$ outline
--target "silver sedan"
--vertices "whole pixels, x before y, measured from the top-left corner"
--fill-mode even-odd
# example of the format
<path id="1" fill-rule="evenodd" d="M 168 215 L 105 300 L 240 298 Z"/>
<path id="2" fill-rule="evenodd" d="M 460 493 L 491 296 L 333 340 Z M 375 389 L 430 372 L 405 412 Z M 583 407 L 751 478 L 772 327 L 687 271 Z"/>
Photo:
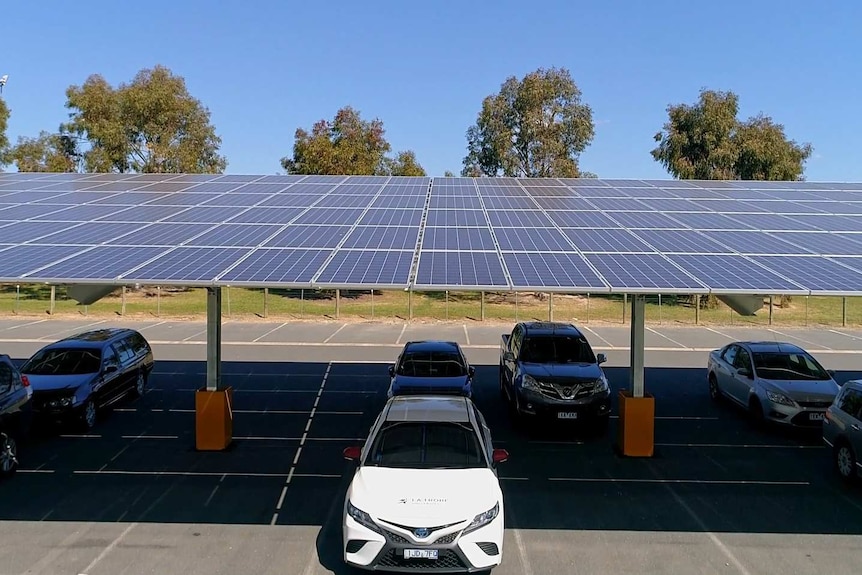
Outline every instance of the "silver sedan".
<path id="1" fill-rule="evenodd" d="M 733 342 L 712 352 L 708 356 L 708 380 L 710 396 L 715 400 L 726 398 L 749 410 L 757 422 L 765 420 L 798 427 L 820 427 L 827 407 L 831 405 L 840 389 L 831 372 L 823 368 L 819 362 L 801 347 L 785 342 L 761 341 Z"/>

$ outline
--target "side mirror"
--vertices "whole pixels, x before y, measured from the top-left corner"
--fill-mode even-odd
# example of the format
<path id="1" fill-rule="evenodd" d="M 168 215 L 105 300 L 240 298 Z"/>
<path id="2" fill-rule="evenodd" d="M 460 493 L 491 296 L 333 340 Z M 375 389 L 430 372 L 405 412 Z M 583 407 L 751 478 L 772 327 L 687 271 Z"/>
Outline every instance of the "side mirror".
<path id="1" fill-rule="evenodd" d="M 607 358 L 605 354 L 604 353 L 600 353 L 598 354 L 597 355 L 597 362 L 598 364 L 602 364 L 606 362 Z"/>
<path id="2" fill-rule="evenodd" d="M 504 361 L 509 362 L 513 362 L 515 361 L 515 357 L 513 352 L 509 351 L 505 351 L 502 357 Z"/>
<path id="3" fill-rule="evenodd" d="M 743 376 L 750 379 L 752 378 L 752 375 L 751 371 L 745 368 L 740 368 L 736 371 L 738 375 Z"/>
<path id="4" fill-rule="evenodd" d="M 344 459 L 351 461 L 358 461 L 361 457 L 361 447 L 355 446 L 344 448 L 343 453 Z"/>
<path id="5" fill-rule="evenodd" d="M 509 453 L 504 449 L 494 449 L 492 455 L 492 460 L 494 464 L 505 462 L 509 459 Z"/>
<path id="6" fill-rule="evenodd" d="M 107 365 L 103 370 L 104 374 L 108 374 L 113 373 L 118 371 L 118 366 L 114 365 Z"/>
<path id="7" fill-rule="evenodd" d="M 471 366 L 469 366 L 468 371 L 468 375 L 470 378 L 474 377 L 475 373 L 475 367 Z"/>
<path id="8" fill-rule="evenodd" d="M 395 375 L 395 367 L 393 366 L 389 366 L 388 368 L 388 372 L 390 377 L 394 377 Z"/>

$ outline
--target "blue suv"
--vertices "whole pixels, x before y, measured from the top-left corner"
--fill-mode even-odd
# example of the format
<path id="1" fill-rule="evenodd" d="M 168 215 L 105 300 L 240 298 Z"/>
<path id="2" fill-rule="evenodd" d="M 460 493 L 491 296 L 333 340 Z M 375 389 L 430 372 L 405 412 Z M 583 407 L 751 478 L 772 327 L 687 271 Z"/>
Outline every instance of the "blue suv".
<path id="1" fill-rule="evenodd" d="M 435 394 L 458 395 L 472 397 L 472 386 L 475 369 L 469 363 L 457 342 L 432 340 L 408 342 L 403 348 L 395 364 L 389 368 L 390 382 L 388 397 L 412 394 Z"/>

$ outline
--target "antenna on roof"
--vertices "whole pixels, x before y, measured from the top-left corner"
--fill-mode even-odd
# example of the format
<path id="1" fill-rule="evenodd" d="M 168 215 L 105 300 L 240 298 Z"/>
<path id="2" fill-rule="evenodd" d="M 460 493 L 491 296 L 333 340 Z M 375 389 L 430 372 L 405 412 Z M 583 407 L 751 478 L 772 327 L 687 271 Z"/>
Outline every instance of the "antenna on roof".
<path id="1" fill-rule="evenodd" d="M 8 74 L 4 74 L 3 76 L 0 76 L 0 93 L 2 93 L 4 87 L 8 79 Z"/>

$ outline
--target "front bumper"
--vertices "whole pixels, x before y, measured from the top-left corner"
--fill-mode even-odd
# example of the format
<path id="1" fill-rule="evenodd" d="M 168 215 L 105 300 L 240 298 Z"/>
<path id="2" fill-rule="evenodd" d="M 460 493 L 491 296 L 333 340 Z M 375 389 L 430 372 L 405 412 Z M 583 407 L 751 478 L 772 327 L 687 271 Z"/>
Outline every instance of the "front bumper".
<path id="1" fill-rule="evenodd" d="M 808 407 L 797 405 L 791 406 L 779 403 L 773 402 L 765 398 L 761 398 L 761 403 L 765 419 L 772 422 L 793 427 L 814 429 L 822 427 L 822 423 L 825 417 L 826 407 Z"/>
<path id="2" fill-rule="evenodd" d="M 468 573 L 487 570 L 499 565 L 502 558 L 503 520 L 502 512 L 489 524 L 465 535 L 460 534 L 464 527 L 456 527 L 443 530 L 432 544 L 421 544 L 411 540 L 406 533 L 398 533 L 396 529 L 384 528 L 384 534 L 378 533 L 355 521 L 352 517 L 345 515 L 343 522 L 343 555 L 345 563 L 365 570 L 398 572 L 411 571 L 428 571 L 438 573 Z M 404 549 L 420 549 L 437 550 L 438 556 L 437 560 L 404 559 Z"/>
<path id="3" fill-rule="evenodd" d="M 611 406 L 610 393 L 607 391 L 579 399 L 567 400 L 552 398 L 535 391 L 518 388 L 516 392 L 518 414 L 526 416 L 532 416 L 543 419 L 549 419 L 563 422 L 594 421 L 610 416 Z"/>

